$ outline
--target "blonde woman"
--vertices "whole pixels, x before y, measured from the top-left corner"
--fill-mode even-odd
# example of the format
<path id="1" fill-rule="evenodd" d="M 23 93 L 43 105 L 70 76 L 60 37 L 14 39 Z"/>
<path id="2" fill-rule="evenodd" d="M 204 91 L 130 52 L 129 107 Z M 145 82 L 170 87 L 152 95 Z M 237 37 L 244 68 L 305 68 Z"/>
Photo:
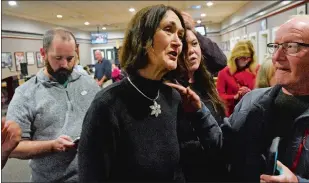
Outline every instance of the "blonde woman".
<path id="1" fill-rule="evenodd" d="M 267 56 L 262 64 L 259 69 L 256 80 L 256 88 L 264 88 L 274 86 L 276 83 L 274 76 L 275 70 L 272 62 L 272 58 L 269 56 Z"/>
<path id="2" fill-rule="evenodd" d="M 229 116 L 233 112 L 234 108 L 238 102 L 245 94 L 249 92 L 254 88 L 255 84 L 255 80 L 257 69 L 257 60 L 254 49 L 253 44 L 249 41 L 239 41 L 234 47 L 232 51 L 226 67 L 219 72 L 218 77 L 217 84 L 217 88 L 220 98 L 225 102 L 226 108 L 226 115 Z"/>

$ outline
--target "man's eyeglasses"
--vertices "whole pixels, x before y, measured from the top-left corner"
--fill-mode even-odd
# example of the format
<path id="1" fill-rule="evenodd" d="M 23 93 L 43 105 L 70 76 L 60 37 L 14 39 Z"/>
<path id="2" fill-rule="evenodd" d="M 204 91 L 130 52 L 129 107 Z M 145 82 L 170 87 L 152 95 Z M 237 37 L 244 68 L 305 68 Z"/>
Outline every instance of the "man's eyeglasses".
<path id="1" fill-rule="evenodd" d="M 287 55 L 292 55 L 297 53 L 299 52 L 301 47 L 309 47 L 309 44 L 304 43 L 292 42 L 290 43 L 280 43 L 282 44 L 275 43 L 271 43 L 267 44 L 268 49 L 269 53 L 273 54 L 276 53 L 280 46 L 284 47 L 283 48 L 284 53 L 289 54 Z"/>

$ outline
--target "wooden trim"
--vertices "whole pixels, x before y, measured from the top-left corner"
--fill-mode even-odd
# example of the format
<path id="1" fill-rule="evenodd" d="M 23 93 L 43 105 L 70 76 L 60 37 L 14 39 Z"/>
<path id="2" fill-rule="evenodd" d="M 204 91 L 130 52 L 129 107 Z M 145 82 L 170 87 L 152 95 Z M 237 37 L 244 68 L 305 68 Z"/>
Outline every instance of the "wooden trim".
<path id="1" fill-rule="evenodd" d="M 6 38 L 17 39 L 32 40 L 43 40 L 43 38 L 33 38 L 29 37 L 15 36 L 8 36 L 4 35 L 4 37 L 2 34 L 1 39 Z M 89 40 L 89 42 L 87 42 L 82 41 L 82 42 L 77 43 L 80 44 L 82 43 L 83 44 L 91 44 Z"/>
<path id="2" fill-rule="evenodd" d="M 18 31 L 6 30 L 2 30 L 2 34 L 5 33 L 15 34 L 28 35 L 40 36 L 42 37 L 45 35 L 43 34 L 36 33 L 26 32 Z M 78 38 L 76 36 L 76 40 L 78 41 L 82 40 L 80 41 L 90 41 L 90 39 Z"/>
<path id="3" fill-rule="evenodd" d="M 26 37 L 12 36 L 1 36 L 1 39 L 5 38 L 18 39 L 34 40 L 42 40 L 42 38 L 32 38 Z"/>

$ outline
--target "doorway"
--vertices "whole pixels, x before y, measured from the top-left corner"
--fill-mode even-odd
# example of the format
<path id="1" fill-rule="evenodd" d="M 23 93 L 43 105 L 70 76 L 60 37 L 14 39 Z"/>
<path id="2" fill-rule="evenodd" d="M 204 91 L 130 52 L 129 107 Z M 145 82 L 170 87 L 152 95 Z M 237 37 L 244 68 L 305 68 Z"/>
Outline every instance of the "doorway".
<path id="1" fill-rule="evenodd" d="M 257 34 L 258 33 L 254 32 L 249 34 L 249 38 L 248 38 L 252 43 L 253 44 L 256 55 L 257 55 L 258 51 L 257 46 Z"/>
<path id="2" fill-rule="evenodd" d="M 274 44 L 276 33 L 276 32 L 279 28 L 280 27 L 276 27 L 272 28 L 272 39 L 271 39 Z"/>
<path id="3" fill-rule="evenodd" d="M 260 31 L 259 34 L 259 47 L 258 56 L 259 64 L 262 64 L 263 62 L 265 57 L 269 55 L 268 51 L 267 50 L 267 44 L 270 43 L 270 37 L 269 30 L 264 30 L 266 31 Z"/>
<path id="4" fill-rule="evenodd" d="M 111 61 L 113 64 L 115 59 L 115 54 L 114 49 L 106 49 L 106 59 Z"/>

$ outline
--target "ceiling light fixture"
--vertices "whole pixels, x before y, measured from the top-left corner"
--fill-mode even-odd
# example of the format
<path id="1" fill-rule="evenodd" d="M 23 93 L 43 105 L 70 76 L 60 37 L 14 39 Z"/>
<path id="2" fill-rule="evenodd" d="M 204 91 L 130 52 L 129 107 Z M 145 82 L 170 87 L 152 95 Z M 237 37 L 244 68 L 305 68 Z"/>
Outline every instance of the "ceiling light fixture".
<path id="1" fill-rule="evenodd" d="M 257 15 L 261 16 L 265 14 L 265 11 L 261 12 Z"/>
<path id="2" fill-rule="evenodd" d="M 202 12 L 201 17 L 205 17 L 206 15 L 207 14 L 203 13 Z"/>
<path id="3" fill-rule="evenodd" d="M 91 24 L 88 22 L 83 23 L 86 25 L 87 25 Z"/>
<path id="4" fill-rule="evenodd" d="M 8 1 L 8 3 L 10 6 L 14 6 L 17 5 L 16 1 Z"/>
<path id="5" fill-rule="evenodd" d="M 102 27 L 102 30 L 106 30 L 106 27 Z"/>
<path id="6" fill-rule="evenodd" d="M 282 4 L 285 5 L 286 5 L 292 2 L 293 1 L 282 1 Z"/>
<path id="7" fill-rule="evenodd" d="M 130 8 L 129 11 L 131 12 L 135 12 L 135 9 L 134 8 Z"/>
<path id="8" fill-rule="evenodd" d="M 190 7 L 193 9 L 201 9 L 201 5 L 194 5 Z"/>
<path id="9" fill-rule="evenodd" d="M 64 16 L 61 15 L 57 15 L 57 18 L 62 18 Z"/>
<path id="10" fill-rule="evenodd" d="M 205 4 L 209 7 L 213 5 L 213 2 L 210 1 Z"/>
<path id="11" fill-rule="evenodd" d="M 197 20 L 197 23 L 200 24 L 201 22 L 201 20 Z"/>

